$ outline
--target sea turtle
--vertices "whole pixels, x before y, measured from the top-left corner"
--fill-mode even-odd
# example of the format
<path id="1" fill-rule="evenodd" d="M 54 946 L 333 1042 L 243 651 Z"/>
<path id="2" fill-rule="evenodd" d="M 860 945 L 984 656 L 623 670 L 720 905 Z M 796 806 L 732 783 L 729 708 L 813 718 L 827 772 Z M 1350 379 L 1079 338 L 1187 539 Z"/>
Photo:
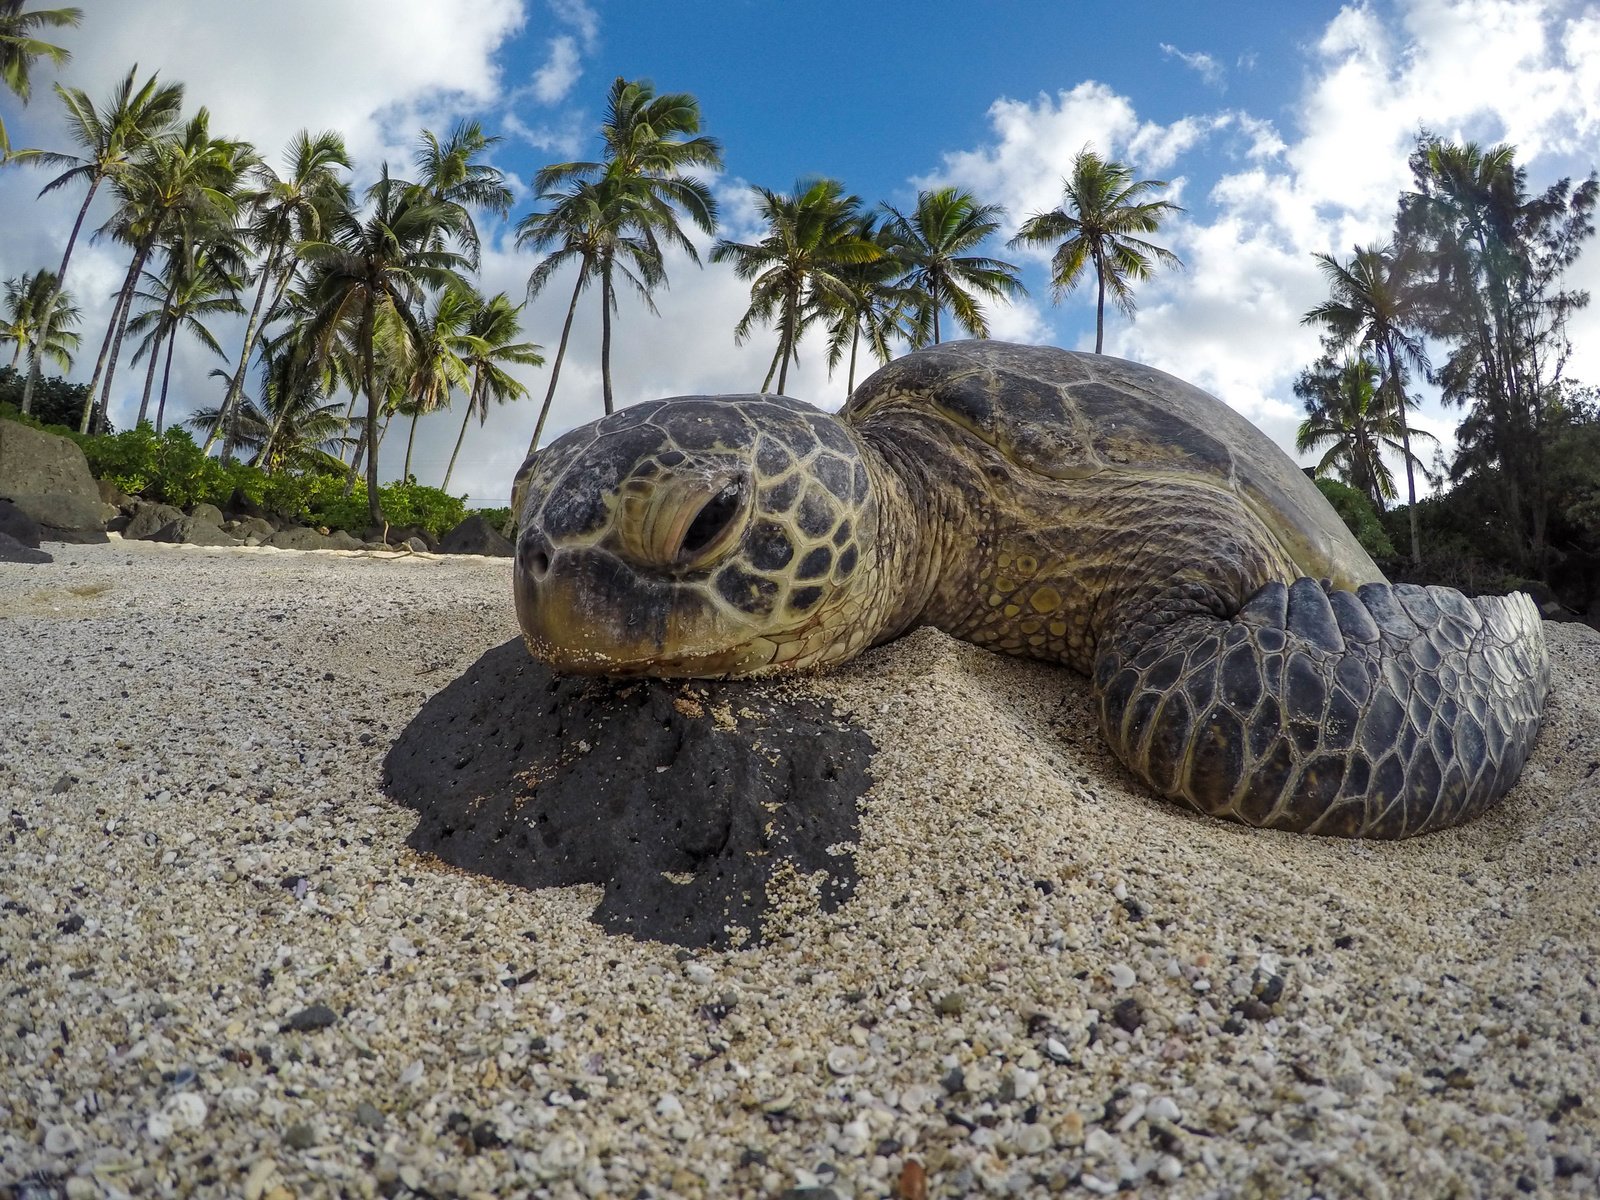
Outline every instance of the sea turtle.
<path id="1" fill-rule="evenodd" d="M 1224 403 L 1169 374 L 1113 357 L 981 340 L 944 344 L 899 358 L 863 382 L 836 417 L 784 396 L 686 397 L 642 403 L 572 431 L 531 457 L 518 475 L 514 599 L 528 649 L 557 671 L 615 676 L 724 677 L 807 670 L 839 662 L 925 623 L 993 650 L 1060 663 L 1092 677 L 1103 731 L 1114 753 L 1156 792 L 1208 814 L 1263 826 L 1345 836 L 1402 837 L 1457 824 L 1483 809 L 1513 785 L 1536 735 L 1550 676 L 1539 615 L 1527 595 L 1469 598 L 1449 588 L 1390 584 L 1303 472 L 1261 432 Z"/>

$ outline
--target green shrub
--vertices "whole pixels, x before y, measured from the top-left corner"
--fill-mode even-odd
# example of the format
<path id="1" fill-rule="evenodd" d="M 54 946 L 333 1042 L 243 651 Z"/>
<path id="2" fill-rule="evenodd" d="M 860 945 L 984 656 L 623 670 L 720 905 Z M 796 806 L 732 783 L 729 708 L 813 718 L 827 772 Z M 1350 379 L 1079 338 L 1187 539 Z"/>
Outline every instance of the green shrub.
<path id="1" fill-rule="evenodd" d="M 457 525 L 466 517 L 465 496 L 453 497 L 437 488 L 417 484 L 412 477 L 403 482 L 381 486 L 379 496 L 384 515 L 392 526 L 420 526 L 436 539 Z"/>
<path id="2" fill-rule="evenodd" d="M 1395 558 L 1394 546 L 1370 500 L 1360 491 L 1341 482 L 1326 478 L 1316 478 L 1314 483 L 1370 556 L 1380 562 Z"/>

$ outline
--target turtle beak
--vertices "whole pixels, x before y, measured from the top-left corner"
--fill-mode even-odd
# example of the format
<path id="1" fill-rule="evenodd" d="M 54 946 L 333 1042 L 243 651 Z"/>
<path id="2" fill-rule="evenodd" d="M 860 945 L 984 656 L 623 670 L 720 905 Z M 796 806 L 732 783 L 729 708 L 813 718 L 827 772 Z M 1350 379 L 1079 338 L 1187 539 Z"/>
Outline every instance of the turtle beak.
<path id="1" fill-rule="evenodd" d="M 514 577 L 514 596 L 519 623 L 531 654 L 559 673 L 608 676 L 717 677 L 750 673 L 770 663 L 770 647 L 730 644 L 725 631 L 719 630 L 715 612 L 703 597 L 636 570 L 606 551 L 585 547 L 554 549 L 538 531 L 529 528 L 519 541 Z"/>

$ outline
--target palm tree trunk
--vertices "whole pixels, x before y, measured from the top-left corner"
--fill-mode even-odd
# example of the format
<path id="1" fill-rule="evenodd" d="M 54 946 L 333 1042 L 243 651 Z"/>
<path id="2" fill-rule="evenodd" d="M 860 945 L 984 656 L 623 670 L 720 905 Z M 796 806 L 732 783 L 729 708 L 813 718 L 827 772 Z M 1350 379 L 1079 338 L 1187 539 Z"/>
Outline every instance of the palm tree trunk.
<path id="1" fill-rule="evenodd" d="M 349 465 L 344 493 L 347 497 L 351 494 L 365 455 L 367 443 L 367 430 L 363 419 L 360 433 L 354 445 L 351 461 Z"/>
<path id="2" fill-rule="evenodd" d="M 940 308 L 937 284 L 930 281 L 929 289 L 933 320 L 933 341 L 935 345 L 939 345 L 941 338 L 940 315 Z"/>
<path id="3" fill-rule="evenodd" d="M 446 470 L 440 490 L 447 492 L 450 479 L 453 473 L 453 469 L 462 446 L 470 419 L 478 402 L 482 385 L 481 368 L 474 376 L 461 428 Z M 484 396 L 485 418 L 487 414 L 487 398 Z"/>
<path id="4" fill-rule="evenodd" d="M 852 333 L 851 353 L 847 379 L 847 399 L 854 389 L 854 378 L 857 362 L 857 354 L 860 330 L 858 321 Z"/>
<path id="5" fill-rule="evenodd" d="M 19 360 L 21 355 L 23 344 L 22 340 L 18 340 L 15 347 L 13 358 L 10 365 L 14 371 Z M 25 414 L 27 409 L 22 409 Z"/>
<path id="6" fill-rule="evenodd" d="M 101 180 L 97 177 L 90 187 L 78 214 L 67 244 L 57 273 L 55 288 L 45 305 L 44 313 L 52 313 L 64 288 L 66 270 L 86 215 Z M 24 416 L 30 413 L 32 392 L 39 375 L 40 358 L 36 355 L 32 358 L 19 409 Z"/>
<path id="7" fill-rule="evenodd" d="M 158 435 L 162 432 L 165 406 L 167 400 L 175 339 L 168 337 L 166 347 L 166 358 L 159 401 L 158 402 L 155 425 L 155 430 Z"/>
<path id="8" fill-rule="evenodd" d="M 1398 365 L 1393 345 L 1386 346 L 1393 401 L 1396 405 L 1400 422 L 1408 488 L 1408 518 L 1411 547 L 1411 563 L 1413 567 L 1420 565 L 1420 542 L 1413 458 L 1410 441 L 1404 390 L 1400 380 Z"/>
<path id="9" fill-rule="evenodd" d="M 614 410 L 614 402 L 610 366 L 611 342 L 611 312 L 612 294 L 610 273 L 609 268 L 602 272 L 602 333 L 601 356 L 603 404 L 605 415 L 611 415 Z"/>
<path id="10" fill-rule="evenodd" d="M 136 251 L 131 262 L 124 284 L 118 293 L 89 387 L 79 431 L 83 435 L 89 432 L 106 363 L 121 314 L 131 302 L 130 297 L 137 270 L 142 266 L 142 251 Z"/>
<path id="11" fill-rule="evenodd" d="M 785 339 L 780 325 L 780 335 L 778 344 L 760 388 L 761 393 L 767 393 L 778 370 L 780 359 L 785 350 Z"/>
<path id="12" fill-rule="evenodd" d="M 581 269 L 575 286 L 564 323 L 556 357 L 553 362 L 549 384 L 528 449 L 528 456 L 532 455 L 538 447 L 552 404 L 578 301 L 585 281 Z"/>
<path id="13" fill-rule="evenodd" d="M 420 412 L 413 412 L 411 420 L 403 469 L 403 480 L 409 482 L 411 478 L 411 465 L 415 435 L 420 417 Z"/>
<path id="14" fill-rule="evenodd" d="M 1104 268 L 1097 253 L 1095 261 L 1097 280 L 1097 309 L 1095 354 L 1103 353 L 1104 311 L 1105 291 Z"/>
<path id="15" fill-rule="evenodd" d="M 237 367 L 230 379 L 227 393 L 203 449 L 205 453 L 209 453 L 233 407 L 237 405 L 242 388 L 251 350 L 258 331 L 259 320 L 267 288 L 272 276 L 281 247 L 274 244 L 263 265 L 255 299 L 249 316 Z"/>
<path id="16" fill-rule="evenodd" d="M 382 526 L 383 521 L 378 492 L 377 414 L 378 402 L 374 387 L 373 320 L 372 308 L 369 303 L 363 316 L 362 347 L 364 384 L 367 394 L 366 435 L 370 450 L 367 456 L 366 475 L 369 518 L 374 527 Z"/>
<path id="17" fill-rule="evenodd" d="M 153 390 L 156 370 L 160 356 L 161 345 L 163 340 L 161 328 L 159 324 L 153 332 L 145 381 L 135 427 L 143 425 L 146 421 L 149 404 Z"/>
<path id="18" fill-rule="evenodd" d="M 123 307 L 120 319 L 116 325 L 116 337 L 112 344 L 110 357 L 106 370 L 100 407 L 102 414 L 108 414 L 111 395 L 111 390 L 123 340 L 128 322 L 131 317 L 132 283 L 130 282 L 130 295 Z M 154 234 L 136 259 L 136 269 L 132 278 L 135 282 L 139 277 L 154 241 Z"/>

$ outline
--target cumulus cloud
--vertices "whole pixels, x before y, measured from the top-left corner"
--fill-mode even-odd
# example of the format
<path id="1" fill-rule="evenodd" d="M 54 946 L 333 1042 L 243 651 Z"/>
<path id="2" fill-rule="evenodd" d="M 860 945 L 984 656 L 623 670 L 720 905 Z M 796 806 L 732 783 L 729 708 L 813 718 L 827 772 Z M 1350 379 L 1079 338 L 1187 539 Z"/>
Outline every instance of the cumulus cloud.
<path id="1" fill-rule="evenodd" d="M 1030 101 L 998 100 L 989 109 L 991 137 L 981 145 L 947 154 L 936 179 L 965 183 L 1022 215 L 1057 204 L 1060 176 L 1083 144 L 1126 159 L 1142 174 L 1176 166 L 1180 182 L 1190 175 L 1215 179 L 1207 191 L 1184 201 L 1191 212 L 1167 224 L 1158 240 L 1182 255 L 1186 269 L 1162 274 L 1140 287 L 1136 322 L 1108 315 L 1107 349 L 1189 377 L 1227 399 L 1288 448 L 1300 415 L 1292 380 L 1319 352 L 1317 333 L 1300 325 L 1300 315 L 1326 295 L 1312 253 L 1350 254 L 1352 246 L 1387 240 L 1398 193 L 1411 183 L 1406 159 L 1420 131 L 1517 145 L 1534 188 L 1564 174 L 1588 174 L 1600 137 L 1600 21 L 1589 7 L 1564 0 L 1409 0 L 1389 19 L 1364 2 L 1342 8 L 1307 51 L 1306 84 L 1284 125 L 1241 110 L 1191 115 L 1166 125 L 1142 120 L 1132 100 L 1095 81 Z M 1600 380 L 1600 314 L 1590 310 L 1574 320 L 1572 375 Z M 1054 320 L 1092 327 L 1092 291 L 1084 288 Z M 1600 252 L 1591 247 L 1572 281 L 1579 286 L 1600 287 Z M 1447 439 L 1456 416 L 1430 404 L 1419 420 Z M 1174 46 L 1169 53 L 1200 69 Z"/>
<path id="2" fill-rule="evenodd" d="M 575 39 L 569 36 L 559 36 L 548 43 L 548 57 L 545 63 L 533 76 L 532 93 L 541 103 L 554 104 L 566 98 L 582 73 L 579 51 Z"/>

